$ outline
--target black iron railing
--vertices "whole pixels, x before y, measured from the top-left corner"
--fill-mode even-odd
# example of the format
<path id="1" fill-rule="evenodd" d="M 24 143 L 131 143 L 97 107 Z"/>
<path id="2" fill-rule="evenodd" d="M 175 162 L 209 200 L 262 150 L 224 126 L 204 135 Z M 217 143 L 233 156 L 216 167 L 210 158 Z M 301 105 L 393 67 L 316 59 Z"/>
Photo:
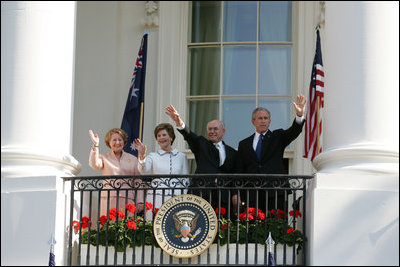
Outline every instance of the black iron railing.
<path id="1" fill-rule="evenodd" d="M 189 265 L 267 265 L 269 248 L 272 248 L 276 265 L 304 265 L 306 261 L 305 245 L 306 189 L 306 181 L 314 176 L 300 175 L 276 175 L 230 174 L 197 175 L 155 175 L 123 176 L 68 177 L 63 180 L 70 185 L 70 200 L 68 242 L 68 265 L 168 265 L 172 264 Z M 216 211 L 218 222 L 218 233 L 211 246 L 202 254 L 190 259 L 179 259 L 170 255 L 160 248 L 153 234 L 152 221 L 159 208 L 148 203 L 163 202 L 174 195 L 191 194 L 200 196 L 209 202 Z M 266 242 L 270 234 L 275 243 L 269 247 Z M 140 198 L 141 194 L 145 195 L 144 199 Z"/>

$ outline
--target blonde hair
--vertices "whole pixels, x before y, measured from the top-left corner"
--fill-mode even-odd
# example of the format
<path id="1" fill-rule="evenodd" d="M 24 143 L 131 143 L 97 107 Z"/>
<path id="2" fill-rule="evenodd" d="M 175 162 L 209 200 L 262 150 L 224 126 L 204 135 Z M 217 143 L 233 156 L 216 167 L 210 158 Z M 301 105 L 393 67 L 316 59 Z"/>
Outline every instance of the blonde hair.
<path id="1" fill-rule="evenodd" d="M 119 134 L 122 138 L 124 142 L 124 146 L 127 142 L 127 135 L 125 131 L 119 128 L 114 128 L 112 129 L 111 129 L 106 133 L 105 140 L 106 145 L 110 148 L 111 148 L 110 143 L 109 145 L 111 138 L 112 134 L 117 133 L 115 134 Z"/>

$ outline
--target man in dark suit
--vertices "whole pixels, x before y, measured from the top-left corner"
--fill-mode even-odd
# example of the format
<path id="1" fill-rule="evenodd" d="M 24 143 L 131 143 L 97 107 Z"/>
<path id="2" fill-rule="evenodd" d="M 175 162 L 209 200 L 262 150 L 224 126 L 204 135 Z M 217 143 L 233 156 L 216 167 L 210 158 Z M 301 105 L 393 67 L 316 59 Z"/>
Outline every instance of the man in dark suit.
<path id="1" fill-rule="evenodd" d="M 256 108 L 252 114 L 252 123 L 255 127 L 255 133 L 239 142 L 238 151 L 238 173 L 271 174 L 286 174 L 283 158 L 285 148 L 295 139 L 300 135 L 303 125 L 305 121 L 304 117 L 307 99 L 302 95 L 297 95 L 297 102 L 292 102 L 296 112 L 296 117 L 291 126 L 287 130 L 280 129 L 272 131 L 268 129 L 271 121 L 271 114 L 267 109 L 260 107 Z M 265 212 L 265 191 L 260 190 L 259 195 L 258 207 Z M 268 193 L 268 209 L 275 208 L 274 193 L 271 189 Z M 278 202 L 277 208 L 281 209 L 285 206 L 284 197 L 284 193 L 281 189 L 278 193 Z M 256 201 L 254 191 L 250 191 L 249 205 L 254 208 Z M 242 201 L 246 197 L 245 194 L 241 194 Z"/>
<path id="2" fill-rule="evenodd" d="M 197 167 L 195 173 L 198 174 L 234 173 L 236 172 L 236 157 L 237 151 L 233 148 L 229 146 L 222 140 L 225 133 L 225 128 L 222 122 L 218 120 L 212 120 L 207 125 L 207 138 L 198 135 L 192 132 L 186 124 L 184 123 L 179 114 L 174 107 L 171 105 L 166 108 L 166 113 L 175 123 L 179 132 L 183 135 L 195 157 Z M 227 207 L 227 191 L 221 191 L 221 198 L 222 206 Z M 212 203 L 213 207 L 217 207 L 217 194 L 212 194 Z M 208 200 L 208 192 L 203 192 L 202 197 Z M 236 204 L 236 196 L 232 196 L 233 203 Z M 198 194 L 200 193 L 194 190 L 193 193 Z"/>

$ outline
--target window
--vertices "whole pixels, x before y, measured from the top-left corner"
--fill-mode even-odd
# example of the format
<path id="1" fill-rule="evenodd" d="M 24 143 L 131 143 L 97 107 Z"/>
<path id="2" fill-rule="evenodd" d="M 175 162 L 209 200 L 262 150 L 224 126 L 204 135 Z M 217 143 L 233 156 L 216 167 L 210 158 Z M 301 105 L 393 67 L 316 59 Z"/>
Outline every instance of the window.
<path id="1" fill-rule="evenodd" d="M 224 140 L 228 145 L 237 148 L 239 141 L 254 133 L 254 128 L 251 122 L 251 112 L 258 106 L 266 107 L 271 113 L 271 122 L 270 129 L 287 128 L 291 125 L 292 73 L 292 3 L 284 1 L 223 1 L 193 1 L 191 8 L 191 29 L 188 47 L 189 51 L 189 80 L 187 97 L 188 107 L 188 124 L 195 133 L 206 136 L 206 124 L 213 119 L 219 119 L 223 121 L 227 129 Z"/>

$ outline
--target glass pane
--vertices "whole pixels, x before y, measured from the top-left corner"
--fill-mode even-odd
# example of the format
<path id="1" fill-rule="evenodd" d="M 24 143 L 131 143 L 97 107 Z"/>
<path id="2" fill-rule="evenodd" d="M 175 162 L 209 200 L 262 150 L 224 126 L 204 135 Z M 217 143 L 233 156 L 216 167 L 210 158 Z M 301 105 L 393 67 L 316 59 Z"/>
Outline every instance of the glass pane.
<path id="1" fill-rule="evenodd" d="M 224 31 L 223 33 L 224 37 L 224 41 L 228 42 L 235 41 L 256 41 L 257 37 L 257 1 L 228 1 L 224 3 Z"/>
<path id="2" fill-rule="evenodd" d="M 242 94 L 255 94 L 256 83 L 256 47 L 224 47 L 224 63 L 223 67 L 224 71 L 223 76 L 223 94 L 231 94 L 235 95 Z"/>
<path id="3" fill-rule="evenodd" d="M 239 142 L 240 141 L 254 133 L 254 127 L 251 122 L 251 114 L 255 107 L 255 98 L 249 98 L 245 99 L 227 99 L 223 100 L 223 121 L 225 125 L 226 131 L 224 138 L 224 141 L 229 145 L 237 149 Z"/>
<path id="4" fill-rule="evenodd" d="M 290 127 L 293 121 L 292 121 L 290 112 L 291 108 L 291 102 L 292 102 L 290 98 L 281 98 L 275 99 L 267 98 L 263 98 L 259 97 L 259 106 L 265 108 L 269 110 L 271 114 L 271 121 L 269 129 L 272 131 L 278 129 L 283 128 L 281 129 L 286 129 Z"/>
<path id="5" fill-rule="evenodd" d="M 220 93 L 219 86 L 220 88 L 220 48 L 216 47 L 211 47 L 207 48 L 194 48 L 190 49 L 191 64 L 190 67 L 190 95 L 214 95 Z"/>
<path id="6" fill-rule="evenodd" d="M 292 3 L 285 1 L 260 1 L 260 41 L 286 41 L 290 42 L 292 39 Z"/>
<path id="7" fill-rule="evenodd" d="M 207 138 L 207 123 L 212 120 L 219 119 L 219 100 L 210 100 L 208 101 L 189 101 L 189 121 L 186 121 L 190 127 L 191 130 L 198 135 L 202 135 Z"/>
<path id="8" fill-rule="evenodd" d="M 219 42 L 221 33 L 220 32 L 220 25 L 221 5 L 221 1 L 193 1 L 192 10 L 192 42 L 196 43 L 201 42 Z"/>
<path id="9" fill-rule="evenodd" d="M 260 46 L 259 55 L 260 55 L 259 82 L 259 94 L 267 94 L 290 95 L 291 93 L 291 47 L 282 47 Z"/>

